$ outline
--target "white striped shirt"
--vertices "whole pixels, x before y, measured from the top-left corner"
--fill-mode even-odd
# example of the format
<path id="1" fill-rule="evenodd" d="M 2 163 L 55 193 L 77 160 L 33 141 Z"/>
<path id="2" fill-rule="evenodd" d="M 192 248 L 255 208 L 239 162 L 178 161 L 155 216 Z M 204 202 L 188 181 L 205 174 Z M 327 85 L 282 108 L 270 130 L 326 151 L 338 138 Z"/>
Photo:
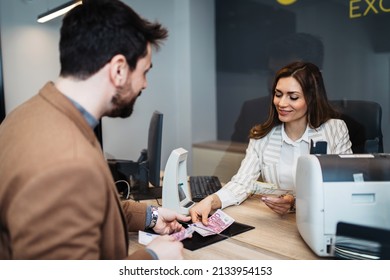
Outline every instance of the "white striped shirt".
<path id="1" fill-rule="evenodd" d="M 245 156 L 238 171 L 224 187 L 216 193 L 219 197 L 222 203 L 222 209 L 232 205 L 237 205 L 243 202 L 250 194 L 255 192 L 253 188 L 253 181 L 258 179 L 262 181 L 274 184 L 280 188 L 280 174 L 281 166 L 287 166 L 280 162 L 283 144 L 282 137 L 282 124 L 273 128 L 268 135 L 260 139 L 250 139 Z M 308 142 L 312 140 L 315 143 L 319 141 L 327 141 L 327 154 L 352 154 L 351 145 L 347 127 L 344 121 L 337 119 L 331 119 L 316 129 L 307 128 Z M 291 186 L 291 189 L 295 189 L 295 186 Z M 291 171 L 292 166 L 289 166 Z M 307 154 L 310 152 L 307 150 Z"/>

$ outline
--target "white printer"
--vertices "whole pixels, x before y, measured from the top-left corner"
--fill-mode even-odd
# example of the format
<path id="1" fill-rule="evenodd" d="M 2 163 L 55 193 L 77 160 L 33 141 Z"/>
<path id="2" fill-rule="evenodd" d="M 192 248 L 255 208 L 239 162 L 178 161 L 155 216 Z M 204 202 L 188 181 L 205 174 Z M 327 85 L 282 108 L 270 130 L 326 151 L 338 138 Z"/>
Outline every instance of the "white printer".
<path id="1" fill-rule="evenodd" d="M 383 229 L 390 230 L 390 154 L 366 154 L 344 155 L 311 155 L 300 156 L 297 163 L 296 178 L 296 221 L 299 232 L 304 240 L 317 256 L 333 256 L 332 247 L 335 241 L 336 227 L 339 222 L 349 223 Z"/>

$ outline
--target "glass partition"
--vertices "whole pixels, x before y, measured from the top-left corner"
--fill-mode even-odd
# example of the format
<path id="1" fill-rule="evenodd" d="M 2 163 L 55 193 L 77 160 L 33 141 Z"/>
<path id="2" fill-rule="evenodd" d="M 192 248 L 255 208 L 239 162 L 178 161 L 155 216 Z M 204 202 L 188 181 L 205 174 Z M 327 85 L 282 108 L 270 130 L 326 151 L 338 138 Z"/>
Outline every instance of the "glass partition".
<path id="1" fill-rule="evenodd" d="M 390 25 L 390 0 L 363 1 L 352 0 L 215 0 L 216 20 L 217 100 L 218 140 L 246 141 L 250 126 L 262 121 L 267 114 L 267 106 L 261 106 L 262 102 L 269 102 L 269 84 L 275 71 L 284 64 L 296 59 L 308 60 L 318 65 L 322 70 L 329 100 L 363 100 L 374 101 L 382 105 L 382 126 L 384 137 L 385 153 L 390 146 L 388 126 L 389 118 L 390 37 L 387 30 Z M 250 110 L 255 111 L 256 116 L 247 116 Z"/>

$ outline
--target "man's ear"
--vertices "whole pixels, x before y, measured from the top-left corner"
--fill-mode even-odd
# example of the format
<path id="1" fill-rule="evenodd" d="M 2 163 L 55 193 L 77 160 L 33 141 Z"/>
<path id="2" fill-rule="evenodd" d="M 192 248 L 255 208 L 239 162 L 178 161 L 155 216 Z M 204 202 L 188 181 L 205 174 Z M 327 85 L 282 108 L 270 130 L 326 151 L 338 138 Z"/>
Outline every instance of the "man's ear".
<path id="1" fill-rule="evenodd" d="M 123 86 L 127 78 L 128 73 L 129 69 L 126 59 L 123 55 L 119 54 L 113 57 L 110 62 L 110 77 L 112 82 L 114 86 L 118 87 Z"/>

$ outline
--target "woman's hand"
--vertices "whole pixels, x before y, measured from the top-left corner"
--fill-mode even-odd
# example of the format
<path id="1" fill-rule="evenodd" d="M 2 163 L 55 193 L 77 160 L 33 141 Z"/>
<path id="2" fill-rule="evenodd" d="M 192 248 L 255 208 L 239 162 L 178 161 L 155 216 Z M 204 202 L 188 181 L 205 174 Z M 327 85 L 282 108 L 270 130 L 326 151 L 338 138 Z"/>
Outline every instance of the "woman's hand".
<path id="1" fill-rule="evenodd" d="M 270 209 L 277 213 L 281 215 L 283 215 L 289 212 L 290 212 L 291 208 L 293 208 L 295 201 L 294 195 L 288 194 L 283 196 L 278 197 L 268 196 L 263 196 L 261 199 Z"/>
<path id="2" fill-rule="evenodd" d="M 221 202 L 219 198 L 216 194 L 213 194 L 208 196 L 192 207 L 190 208 L 190 212 L 191 218 L 193 223 L 200 221 L 205 225 L 207 226 L 208 222 L 208 217 L 211 211 L 217 209 L 221 208 Z"/>

